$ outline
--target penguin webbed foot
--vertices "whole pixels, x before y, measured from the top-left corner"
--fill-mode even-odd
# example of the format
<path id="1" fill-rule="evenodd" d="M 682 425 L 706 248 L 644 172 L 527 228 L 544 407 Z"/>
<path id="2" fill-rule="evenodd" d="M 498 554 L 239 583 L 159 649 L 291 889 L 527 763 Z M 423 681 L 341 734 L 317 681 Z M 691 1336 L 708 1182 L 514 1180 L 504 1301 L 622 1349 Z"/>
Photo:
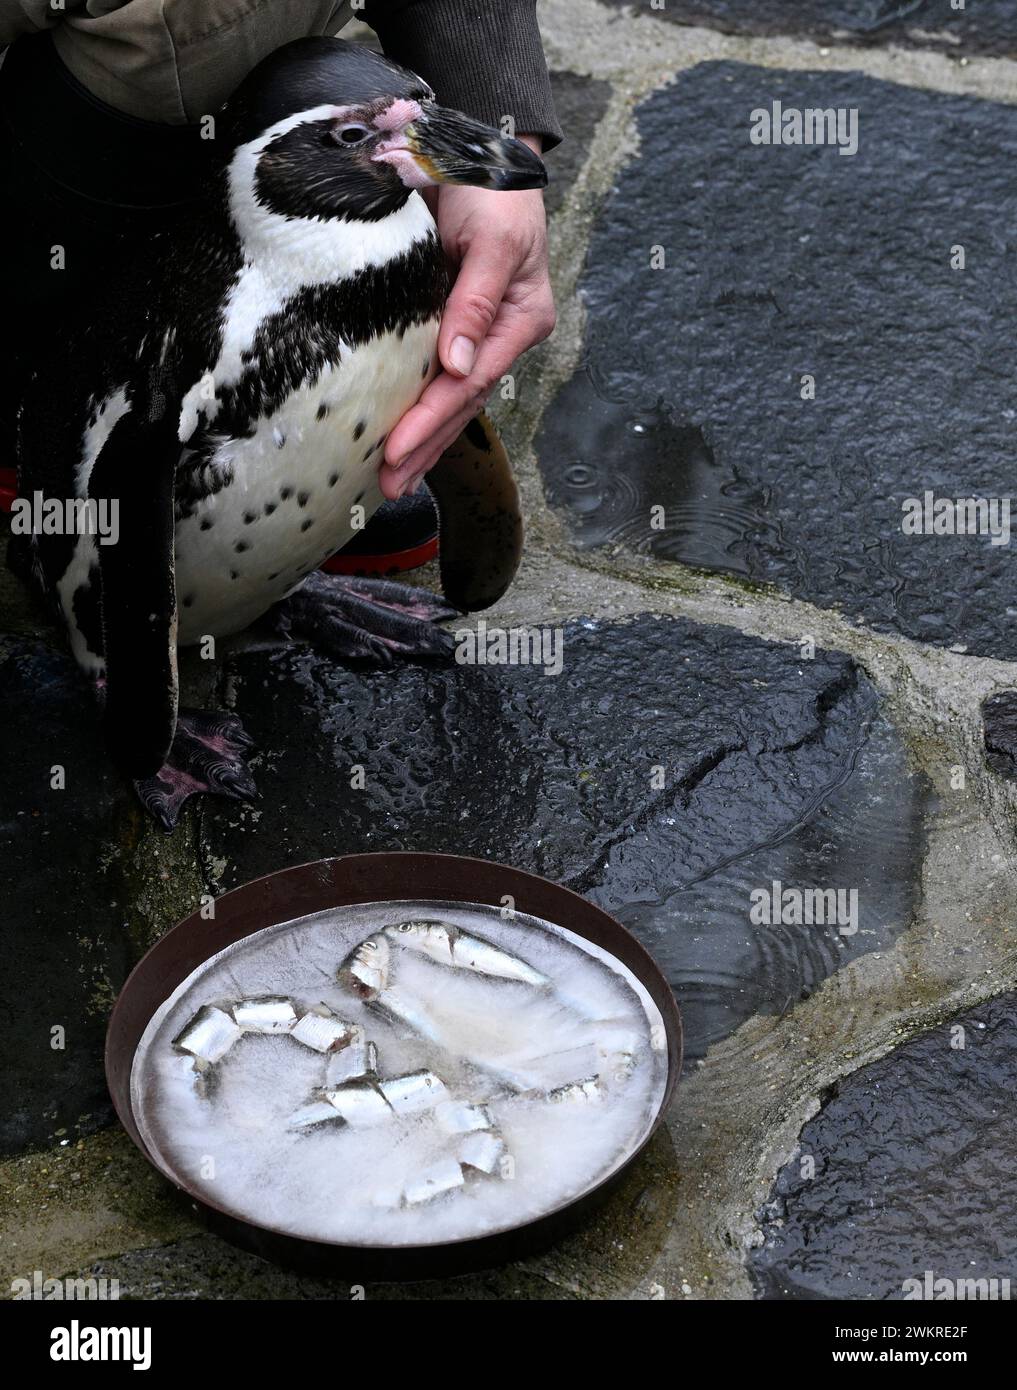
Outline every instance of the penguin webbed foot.
<path id="1" fill-rule="evenodd" d="M 134 787 L 143 805 L 169 833 L 175 828 L 183 805 L 194 794 L 214 794 L 249 802 L 256 794 L 255 782 L 247 764 L 247 755 L 254 744 L 236 715 L 219 712 L 181 711 L 178 716 L 174 739 L 165 763 L 153 776 L 134 780 Z"/>
<path id="2" fill-rule="evenodd" d="M 276 615 L 283 633 L 303 638 L 327 654 L 345 660 L 365 661 L 375 665 L 390 666 L 396 657 L 449 657 L 455 646 L 453 635 L 434 624 L 461 615 L 460 611 L 425 589 L 386 579 L 342 577 L 314 571 L 296 592 L 277 606 Z"/>

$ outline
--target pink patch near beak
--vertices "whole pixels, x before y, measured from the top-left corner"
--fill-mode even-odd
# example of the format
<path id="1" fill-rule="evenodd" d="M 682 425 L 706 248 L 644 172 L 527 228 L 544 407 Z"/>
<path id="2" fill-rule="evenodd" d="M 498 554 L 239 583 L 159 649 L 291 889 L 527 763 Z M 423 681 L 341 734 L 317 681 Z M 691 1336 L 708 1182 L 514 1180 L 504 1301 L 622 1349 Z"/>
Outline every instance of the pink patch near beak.
<path id="1" fill-rule="evenodd" d="M 373 161 L 387 163 L 393 167 L 406 187 L 417 189 L 434 185 L 434 181 L 419 165 L 409 147 L 405 128 L 422 115 L 420 104 L 411 100 L 396 99 L 374 121 L 375 126 L 383 131 L 391 131 L 391 135 L 379 143 L 371 157 Z"/>
<path id="2" fill-rule="evenodd" d="M 421 116 L 421 107 L 416 101 L 401 99 L 396 99 L 374 119 L 374 125 L 381 130 L 399 131 Z"/>

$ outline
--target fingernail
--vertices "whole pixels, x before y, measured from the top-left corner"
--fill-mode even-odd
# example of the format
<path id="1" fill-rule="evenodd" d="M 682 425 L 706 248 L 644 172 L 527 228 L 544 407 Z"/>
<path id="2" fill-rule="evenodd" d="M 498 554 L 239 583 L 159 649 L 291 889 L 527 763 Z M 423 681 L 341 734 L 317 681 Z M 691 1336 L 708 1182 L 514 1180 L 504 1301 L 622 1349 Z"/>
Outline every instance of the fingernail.
<path id="1" fill-rule="evenodd" d="M 476 353 L 475 344 L 464 336 L 458 336 L 452 340 L 449 350 L 449 358 L 451 366 L 459 373 L 465 377 L 472 369 Z"/>

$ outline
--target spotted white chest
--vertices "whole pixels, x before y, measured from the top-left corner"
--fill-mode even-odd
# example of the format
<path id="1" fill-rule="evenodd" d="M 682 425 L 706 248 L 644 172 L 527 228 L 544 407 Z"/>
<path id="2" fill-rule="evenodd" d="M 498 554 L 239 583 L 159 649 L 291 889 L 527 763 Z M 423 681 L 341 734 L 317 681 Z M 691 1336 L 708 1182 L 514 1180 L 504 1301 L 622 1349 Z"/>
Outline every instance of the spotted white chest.
<path id="1" fill-rule="evenodd" d="M 178 521 L 174 540 L 180 643 L 239 632 L 299 585 L 305 576 L 346 543 L 384 500 L 376 482 L 387 435 L 435 374 L 438 318 L 407 328 L 403 335 L 385 334 L 346 352 L 313 383 L 295 390 L 270 417 L 261 418 L 250 438 L 223 440 L 208 462 L 212 475 L 229 483 L 202 500 L 192 514 Z"/>

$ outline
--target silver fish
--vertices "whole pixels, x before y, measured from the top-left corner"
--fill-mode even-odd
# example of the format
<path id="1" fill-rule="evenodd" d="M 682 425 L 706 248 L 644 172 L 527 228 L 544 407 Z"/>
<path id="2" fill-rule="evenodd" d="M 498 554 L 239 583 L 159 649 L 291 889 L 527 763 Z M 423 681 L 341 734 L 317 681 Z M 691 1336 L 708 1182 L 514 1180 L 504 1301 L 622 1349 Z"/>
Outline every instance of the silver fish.
<path id="1" fill-rule="evenodd" d="M 463 1139 L 458 1150 L 458 1158 L 461 1163 L 490 1175 L 494 1172 L 505 1150 L 504 1140 L 491 1132 L 475 1132 Z"/>
<path id="2" fill-rule="evenodd" d="M 246 1033 L 271 1034 L 289 1032 L 297 1020 L 297 1014 L 290 999 L 282 996 L 262 996 L 244 1000 L 233 1006 L 233 1017 L 238 1026 Z"/>
<path id="3" fill-rule="evenodd" d="M 448 1098 L 448 1091 L 439 1077 L 430 1071 L 423 1070 L 382 1081 L 379 1087 L 384 1097 L 395 1113 L 399 1116 L 420 1113 L 429 1110 Z"/>
<path id="4" fill-rule="evenodd" d="M 486 976 L 521 982 L 534 986 L 545 986 L 549 983 L 548 978 L 530 966 L 524 961 L 496 947 L 487 941 L 460 932 L 455 935 L 452 948 L 453 964 L 454 968 L 467 969 Z"/>
<path id="5" fill-rule="evenodd" d="M 394 987 L 387 989 L 373 1001 L 372 1005 L 405 1025 L 413 1032 L 419 1036 L 435 1042 L 440 1041 L 437 1025 L 429 1016 L 423 1006 L 411 996 Z"/>
<path id="6" fill-rule="evenodd" d="M 591 1043 L 559 1052 L 529 1058 L 519 1066 L 510 1068 L 498 1068 L 496 1073 L 519 1090 L 548 1090 L 558 1088 L 574 1081 L 596 1075 L 604 1063 L 597 1046 Z"/>
<path id="7" fill-rule="evenodd" d="M 392 1109 L 378 1089 L 368 1082 L 353 1082 L 325 1092 L 327 1100 L 352 1128 L 365 1128 L 390 1121 L 394 1118 Z"/>
<path id="8" fill-rule="evenodd" d="M 437 921 L 412 921 L 386 928 L 386 935 L 398 945 L 422 954 L 439 963 L 449 966 L 454 966 L 452 947 L 458 932 L 453 926 Z"/>
<path id="9" fill-rule="evenodd" d="M 481 1106 L 472 1105 L 453 1100 L 440 1102 L 435 1108 L 435 1117 L 440 1127 L 448 1134 L 462 1134 L 491 1128 L 493 1121 L 488 1111 Z"/>
<path id="10" fill-rule="evenodd" d="M 297 1110 L 289 1119 L 288 1126 L 292 1129 L 306 1130 L 327 1123 L 343 1125 L 343 1118 L 333 1105 L 323 1100 L 311 1102 Z"/>
<path id="11" fill-rule="evenodd" d="M 599 1084 L 598 1078 L 594 1076 L 556 1088 L 547 1093 L 545 1099 L 549 1102 L 555 1104 L 565 1103 L 570 1104 L 597 1102 L 601 1100 L 603 1093 Z"/>
<path id="12" fill-rule="evenodd" d="M 339 979 L 361 997 L 370 1000 L 387 988 L 389 981 L 390 959 L 389 941 L 382 931 L 365 939 L 353 950 L 340 967 Z"/>
<path id="13" fill-rule="evenodd" d="M 173 1041 L 174 1046 L 210 1064 L 218 1062 L 241 1036 L 241 1030 L 229 1015 L 217 1007 L 206 1005 L 201 1008 Z"/>
<path id="14" fill-rule="evenodd" d="M 356 1027 L 356 1035 L 347 1046 L 329 1055 L 326 1066 L 325 1083 L 327 1087 L 337 1087 L 351 1081 L 375 1074 L 377 1070 L 377 1049 L 374 1043 L 367 1040 L 361 1028 Z"/>
<path id="15" fill-rule="evenodd" d="M 208 1099 L 210 1091 L 210 1083 L 215 1076 L 208 1063 L 192 1055 L 175 1055 L 172 1060 L 172 1070 L 174 1075 L 179 1076 L 195 1096 L 202 1100 Z"/>
<path id="16" fill-rule="evenodd" d="M 468 969 L 487 976 L 519 981 L 537 986 L 547 985 L 548 979 L 518 958 L 496 947 L 491 943 L 463 932 L 453 925 L 435 920 L 414 920 L 385 928 L 385 934 L 398 946 L 420 953 L 441 964 L 458 969 Z"/>
<path id="17" fill-rule="evenodd" d="M 410 1205 L 420 1204 L 464 1185 L 464 1176 L 460 1165 L 455 1159 L 445 1158 L 421 1171 L 418 1175 L 405 1185 L 404 1192 L 405 1201 Z"/>
<path id="18" fill-rule="evenodd" d="M 322 1053 L 329 1052 L 343 1046 L 350 1041 L 355 1026 L 341 1019 L 323 1004 L 306 1012 L 289 1031 L 290 1036 L 304 1045 Z"/>

